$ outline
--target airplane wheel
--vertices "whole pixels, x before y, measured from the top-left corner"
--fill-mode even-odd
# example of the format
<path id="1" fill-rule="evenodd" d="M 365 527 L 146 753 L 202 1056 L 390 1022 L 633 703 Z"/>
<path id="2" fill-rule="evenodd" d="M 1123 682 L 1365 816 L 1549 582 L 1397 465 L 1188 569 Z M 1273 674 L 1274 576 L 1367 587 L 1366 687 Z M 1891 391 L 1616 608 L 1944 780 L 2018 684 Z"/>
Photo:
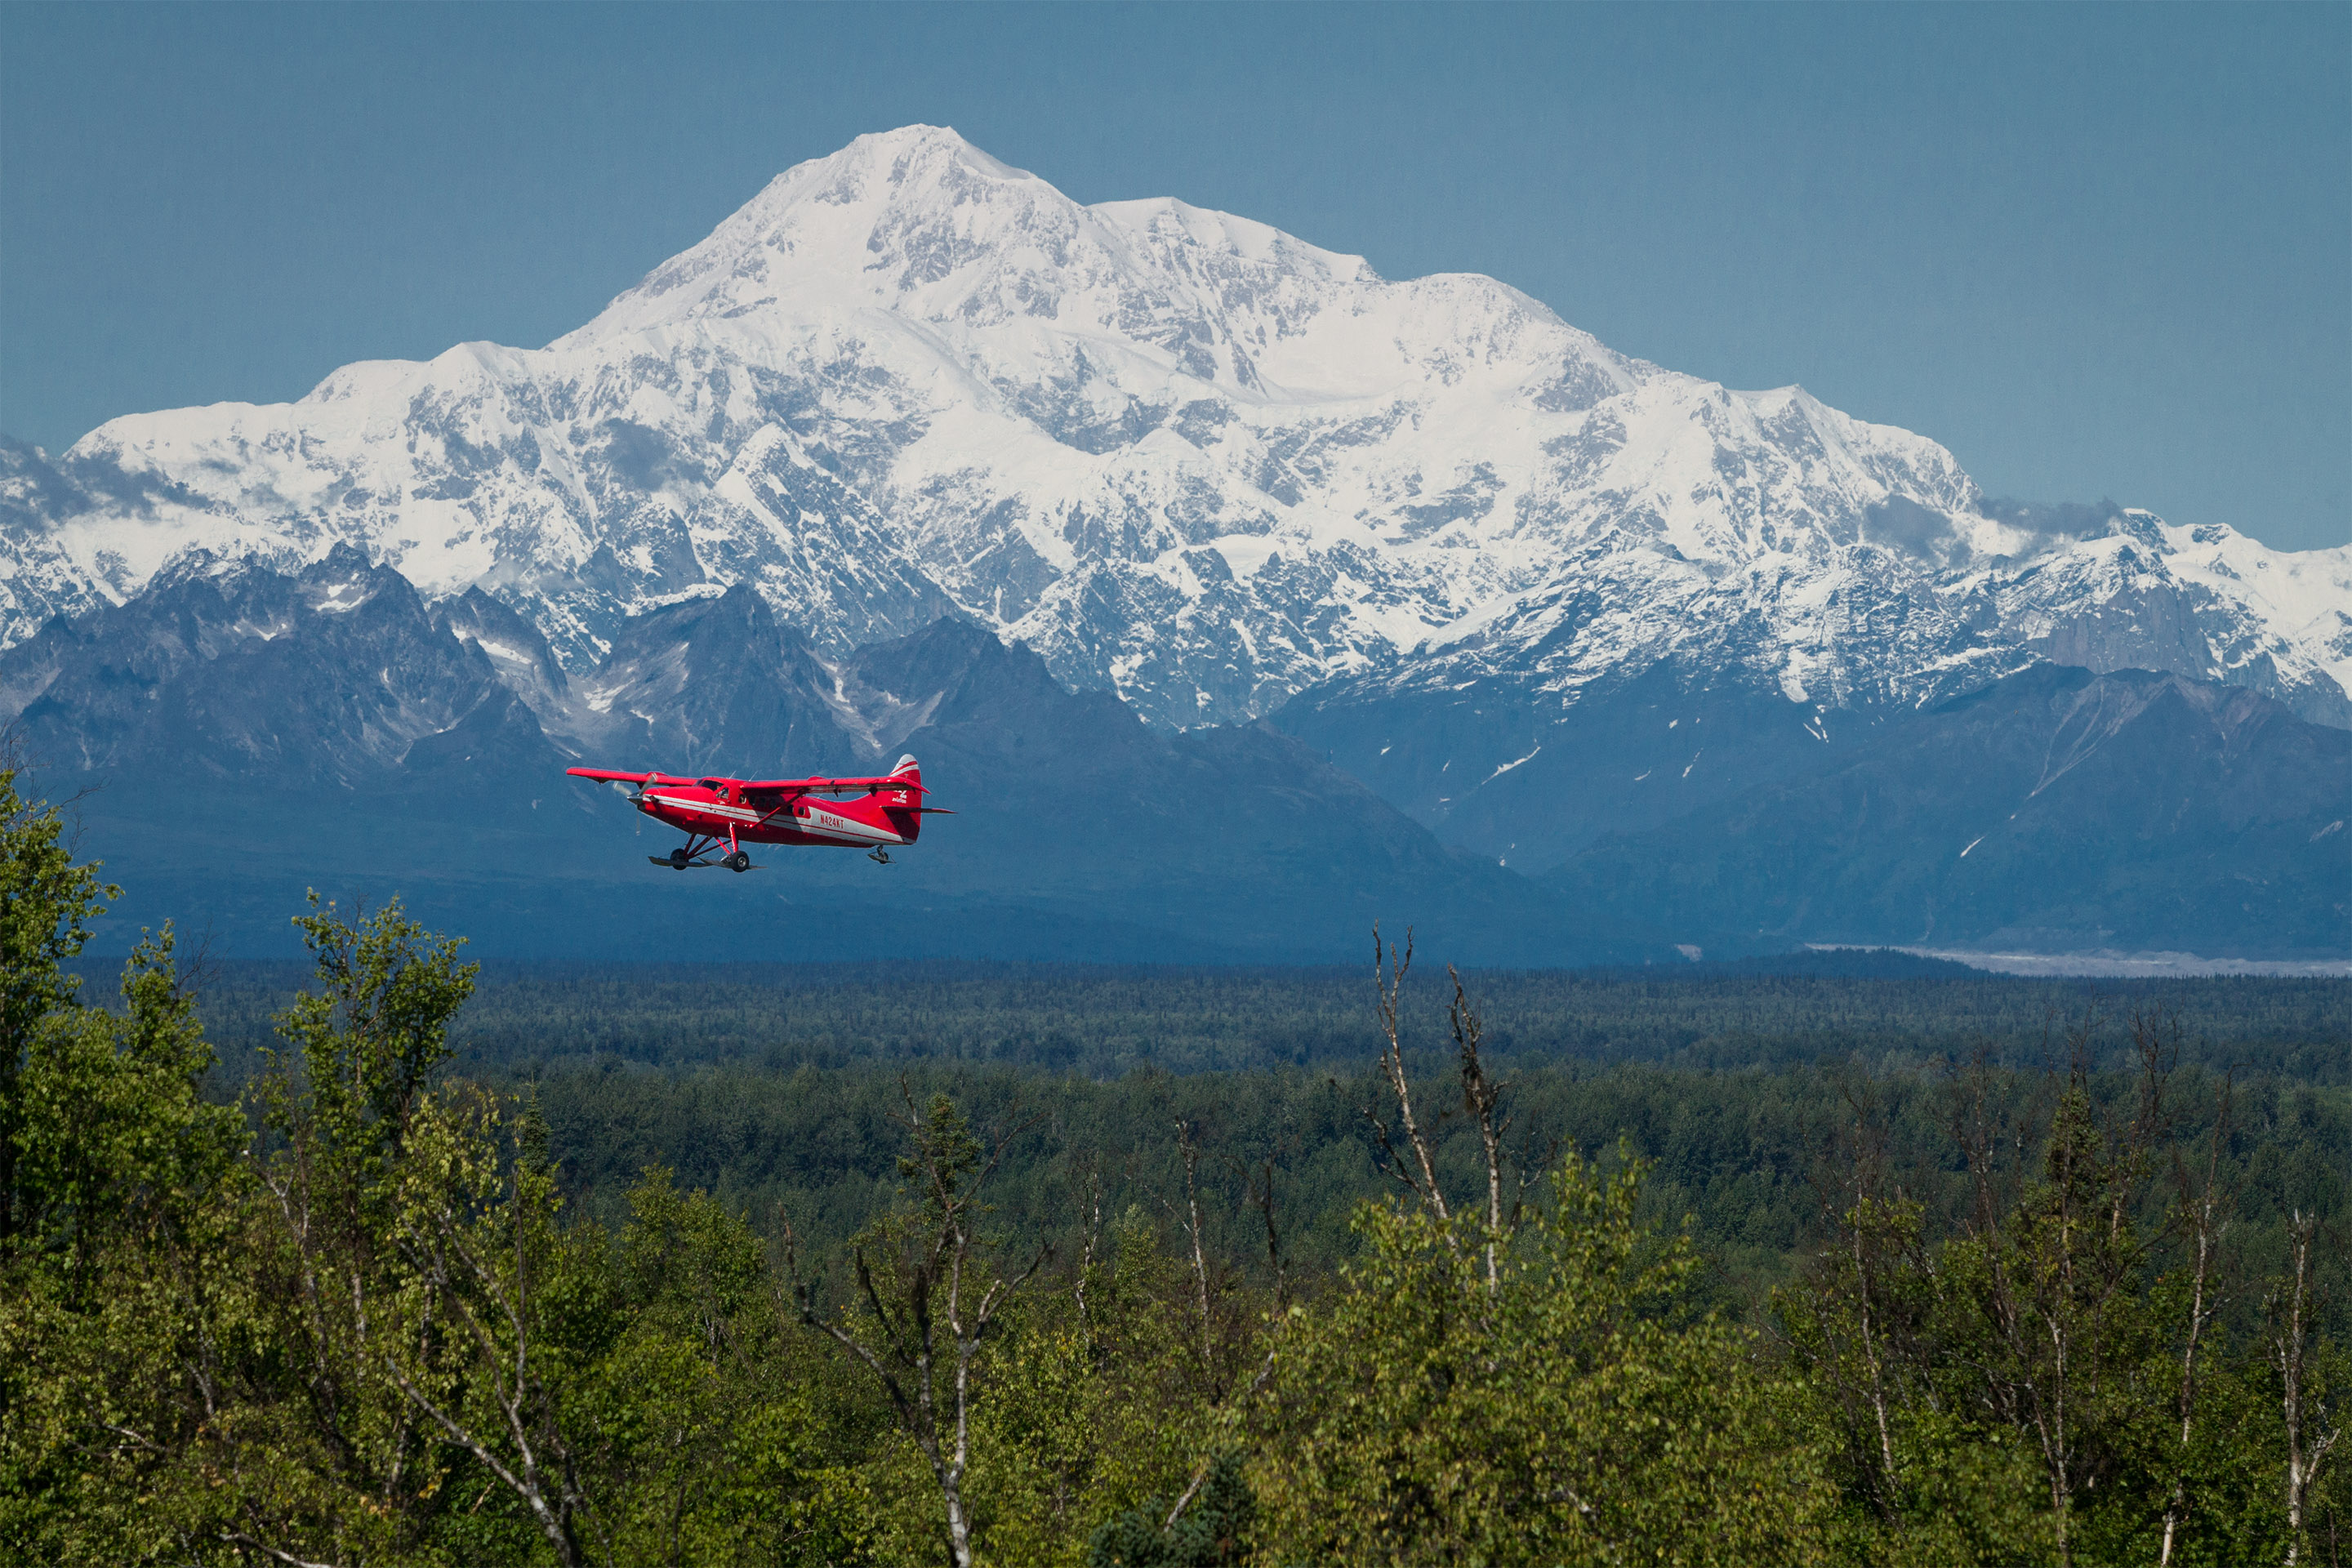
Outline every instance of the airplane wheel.
<path id="1" fill-rule="evenodd" d="M 676 869 L 686 869 L 691 862 L 684 847 L 677 847 L 671 851 L 668 858 L 670 866 Z"/>
<path id="2" fill-rule="evenodd" d="M 751 858 L 748 852 L 739 850 L 728 858 L 727 863 L 732 870 L 740 873 L 748 870 L 751 867 Z"/>

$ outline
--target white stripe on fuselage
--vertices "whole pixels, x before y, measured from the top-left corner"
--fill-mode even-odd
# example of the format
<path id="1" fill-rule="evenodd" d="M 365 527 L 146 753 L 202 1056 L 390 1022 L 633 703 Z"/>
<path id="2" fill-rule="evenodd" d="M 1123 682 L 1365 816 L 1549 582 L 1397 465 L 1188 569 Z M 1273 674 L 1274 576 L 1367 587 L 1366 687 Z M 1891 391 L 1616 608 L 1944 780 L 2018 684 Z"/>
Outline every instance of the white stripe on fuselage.
<path id="1" fill-rule="evenodd" d="M 658 795 L 647 793 L 646 798 L 659 805 L 665 805 L 673 809 L 697 812 L 705 815 L 726 816 L 746 821 L 759 821 L 763 815 L 754 809 L 733 806 L 719 802 L 690 800 L 680 797 Z"/>

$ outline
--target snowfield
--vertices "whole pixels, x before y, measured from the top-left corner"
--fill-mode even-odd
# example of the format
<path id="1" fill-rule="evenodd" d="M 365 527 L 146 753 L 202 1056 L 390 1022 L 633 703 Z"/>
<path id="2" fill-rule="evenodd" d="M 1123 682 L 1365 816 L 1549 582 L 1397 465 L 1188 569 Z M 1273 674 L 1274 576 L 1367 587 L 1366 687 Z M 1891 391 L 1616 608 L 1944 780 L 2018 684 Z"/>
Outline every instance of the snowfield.
<path id="1" fill-rule="evenodd" d="M 593 662 L 628 614 L 743 581 L 828 649 L 903 634 L 953 608 L 1037 649 L 1067 685 L 1113 688 L 1158 723 L 1189 725 L 1256 716 L 1335 675 L 1444 685 L 1506 669 L 1569 702 L 1580 684 L 1668 659 L 1744 673 L 1805 706 L 1926 700 L 2045 657 L 2099 668 L 2149 668 L 2258 687 L 2314 721 L 2352 726 L 2352 549 L 2278 552 L 2217 522 L 2185 527 L 2116 507 L 2036 511 L 1994 506 L 1937 443 L 1833 411 L 1798 388 L 1739 393 L 1618 354 L 1513 289 L 1473 274 L 1397 281 L 1260 223 L 1161 199 L 1082 205 L 937 127 L 877 133 L 793 170 L 585 325 L 540 350 L 464 343 L 429 362 L 346 365 L 293 405 L 224 405 L 117 418 L 58 457 L 0 447 L 0 638 L 13 646 L 53 615 L 122 599 L 193 550 L 293 568 L 349 542 L 440 597 L 479 586 L 539 627 L 568 669 Z"/>

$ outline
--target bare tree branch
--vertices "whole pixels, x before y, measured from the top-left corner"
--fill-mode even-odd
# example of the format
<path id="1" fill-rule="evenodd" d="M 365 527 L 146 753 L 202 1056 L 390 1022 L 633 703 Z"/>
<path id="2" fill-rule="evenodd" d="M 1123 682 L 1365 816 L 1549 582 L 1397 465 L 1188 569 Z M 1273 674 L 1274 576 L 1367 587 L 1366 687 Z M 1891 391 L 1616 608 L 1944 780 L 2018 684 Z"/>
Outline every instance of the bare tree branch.
<path id="1" fill-rule="evenodd" d="M 1213 1459 L 1204 1458 L 1196 1469 L 1188 1486 L 1176 1501 L 1162 1526 L 1163 1531 L 1172 1529 L 1202 1488 L 1213 1464 Z"/>
<path id="2" fill-rule="evenodd" d="M 1505 1232 L 1502 1196 L 1503 1139 L 1510 1120 L 1498 1111 L 1507 1087 L 1488 1079 L 1482 1058 L 1483 1019 L 1467 994 L 1457 970 L 1448 964 L 1448 973 L 1454 989 L 1448 1017 L 1458 1053 L 1465 1109 L 1473 1114 L 1478 1123 L 1487 1175 L 1487 1237 L 1484 1251 L 1489 1295 L 1499 1289 L 1497 1248 Z"/>
<path id="3" fill-rule="evenodd" d="M 307 1560 L 270 1545 L 248 1534 L 239 1531 L 224 1531 L 221 1538 L 226 1543 L 258 1552 L 290 1568 L 337 1568 L 334 1564 Z"/>
<path id="4" fill-rule="evenodd" d="M 2225 1077 L 2207 1146 L 2207 1156 L 2201 1182 L 2195 1182 L 2176 1150 L 2173 1164 L 2179 1207 L 2187 1218 L 2194 1249 L 2189 1311 L 2182 1353 L 2182 1376 L 2179 1405 L 2180 1426 L 2177 1463 L 2182 1467 L 2168 1501 L 2158 1568 L 2168 1568 L 2173 1560 L 2178 1530 L 2187 1508 L 2186 1472 L 2193 1433 L 2199 1353 L 2202 1331 L 2219 1310 L 2219 1298 L 2210 1291 L 2213 1258 L 2226 1226 L 2229 1198 L 2220 1182 L 2221 1158 L 2228 1138 L 2233 1103 L 2233 1081 Z M 2141 1019 L 2134 1016 L 2135 1034 L 2141 1029 Z"/>
<path id="5" fill-rule="evenodd" d="M 1412 929 L 1409 929 L 1402 956 L 1391 944 L 1383 946 L 1375 923 L 1376 1013 L 1385 1041 L 1379 1061 L 1381 1071 L 1398 1104 L 1400 1125 L 1419 1169 L 1417 1177 L 1395 1163 L 1401 1177 L 1442 1222 L 1450 1218 L 1445 1198 L 1436 1178 L 1431 1149 L 1415 1119 L 1401 1044 L 1399 1017 L 1402 988 L 1413 955 Z M 1384 1122 L 1367 1109 L 1384 1150 L 1394 1155 Z"/>
<path id="6" fill-rule="evenodd" d="M 1202 1225 L 1197 1186 L 1198 1149 L 1192 1124 L 1181 1116 L 1175 1120 L 1185 1182 L 1186 1216 L 1183 1222 L 1192 1259 L 1203 1368 L 1213 1369 L 1210 1282 L 1202 1234 Z"/>

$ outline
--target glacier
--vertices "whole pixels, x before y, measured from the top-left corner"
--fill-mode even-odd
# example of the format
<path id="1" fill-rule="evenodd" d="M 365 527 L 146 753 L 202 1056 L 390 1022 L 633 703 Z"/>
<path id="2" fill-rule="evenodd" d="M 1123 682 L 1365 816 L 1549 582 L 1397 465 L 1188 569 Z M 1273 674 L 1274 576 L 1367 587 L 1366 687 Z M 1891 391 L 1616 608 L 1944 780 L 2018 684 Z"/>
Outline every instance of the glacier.
<path id="1" fill-rule="evenodd" d="M 1572 706 L 1582 689 L 1658 668 L 1723 672 L 1780 696 L 1806 725 L 1832 709 L 1928 703 L 2044 659 L 2104 670 L 2139 667 L 2255 688 L 2312 721 L 2352 728 L 2352 548 L 2279 552 L 2218 521 L 2184 526 L 2123 506 L 2045 510 L 1993 501 L 1935 441 L 1835 411 L 1799 388 L 1741 392 L 1619 354 L 1519 291 L 1475 274 L 1396 280 L 1261 223 L 1159 198 L 1085 205 L 939 127 L 905 126 L 796 166 L 582 327 L 539 350 L 463 343 L 430 361 L 348 364 L 290 405 L 228 404 L 118 417 L 57 456 L 0 441 L 0 647 L 24 643 L 53 617 L 125 601 L 179 562 L 245 559 L 290 574 L 350 545 L 441 601 L 498 602 L 542 636 L 561 670 L 500 665 L 523 696 L 601 665 L 631 616 L 745 584 L 829 654 L 908 634 L 953 610 L 1034 651 L 1069 689 L 1109 689 L 1154 723 L 1178 729 L 1260 717 L 1327 681 L 1435 691 L 1506 679 L 1525 700 Z"/>

